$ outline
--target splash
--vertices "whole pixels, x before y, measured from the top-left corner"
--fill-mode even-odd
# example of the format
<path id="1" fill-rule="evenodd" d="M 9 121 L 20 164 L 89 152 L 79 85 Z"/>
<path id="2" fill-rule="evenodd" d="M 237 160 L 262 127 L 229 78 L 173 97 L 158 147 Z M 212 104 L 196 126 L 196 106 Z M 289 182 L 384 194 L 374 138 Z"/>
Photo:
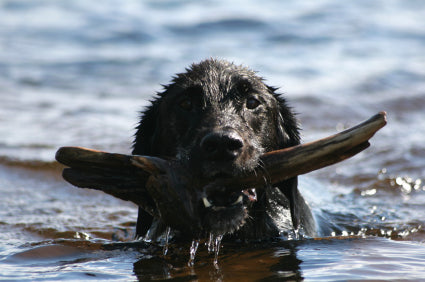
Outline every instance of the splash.
<path id="1" fill-rule="evenodd" d="M 214 265 L 217 266 L 218 264 L 218 259 L 219 251 L 221 243 L 223 236 L 224 235 L 219 235 L 215 238 L 214 243 L 214 250 L 215 254 L 214 261 Z"/>
<path id="2" fill-rule="evenodd" d="M 210 232 L 208 243 L 207 241 L 208 252 L 214 252 L 214 265 L 217 266 L 218 264 L 218 257 L 221 243 L 223 236 L 224 235 L 215 235 L 211 233 Z"/>
<path id="3" fill-rule="evenodd" d="M 196 254 L 199 244 L 199 240 L 193 240 L 190 249 L 190 258 L 188 262 L 188 266 L 191 267 L 193 267 Z"/>

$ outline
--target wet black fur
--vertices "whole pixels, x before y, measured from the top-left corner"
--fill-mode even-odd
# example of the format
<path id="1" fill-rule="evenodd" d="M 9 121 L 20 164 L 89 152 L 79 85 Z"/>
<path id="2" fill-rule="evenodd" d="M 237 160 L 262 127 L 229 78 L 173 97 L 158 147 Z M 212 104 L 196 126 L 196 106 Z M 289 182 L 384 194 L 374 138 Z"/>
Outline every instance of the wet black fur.
<path id="1" fill-rule="evenodd" d="M 183 73 L 177 74 L 169 85 L 165 86 L 163 92 L 158 94 L 142 114 L 135 137 L 133 154 L 167 157 L 176 157 L 187 163 L 195 174 L 205 178 L 227 175 L 241 175 L 245 172 L 260 169 L 259 156 L 269 151 L 296 145 L 300 143 L 299 129 L 295 116 L 283 97 L 276 93 L 276 89 L 265 84 L 262 78 L 250 69 L 221 60 L 210 59 L 193 65 Z M 245 198 L 243 208 L 237 212 L 229 211 L 220 216 L 210 212 L 204 218 L 206 225 L 218 232 L 233 233 L 233 237 L 247 239 L 258 239 L 274 237 L 283 232 L 302 226 L 308 235 L 314 235 L 314 225 L 310 211 L 297 188 L 297 177 L 265 189 L 257 189 L 257 201 L 248 203 Z M 139 238 L 145 236 L 149 229 L 150 237 L 155 238 L 163 232 L 165 226 L 159 218 L 154 218 L 140 207 L 136 233 Z M 230 155 L 215 153 L 211 155 L 204 144 L 209 135 L 236 139 L 236 148 Z M 284 214 L 290 212 L 289 223 Z M 232 216 L 243 218 L 233 219 Z"/>

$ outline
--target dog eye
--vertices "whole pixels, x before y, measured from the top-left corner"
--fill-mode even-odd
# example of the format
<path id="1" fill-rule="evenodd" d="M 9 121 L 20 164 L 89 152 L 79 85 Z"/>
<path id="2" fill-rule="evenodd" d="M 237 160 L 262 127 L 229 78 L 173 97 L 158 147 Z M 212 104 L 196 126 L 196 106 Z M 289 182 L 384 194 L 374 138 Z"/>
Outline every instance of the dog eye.
<path id="1" fill-rule="evenodd" d="M 246 107 L 249 109 L 253 109 L 257 108 L 260 104 L 260 102 L 256 99 L 252 97 L 251 97 L 247 99 L 246 103 Z"/>
<path id="2" fill-rule="evenodd" d="M 188 98 L 181 100 L 179 104 L 179 106 L 183 109 L 187 111 L 190 111 L 191 110 L 193 106 L 192 101 Z"/>

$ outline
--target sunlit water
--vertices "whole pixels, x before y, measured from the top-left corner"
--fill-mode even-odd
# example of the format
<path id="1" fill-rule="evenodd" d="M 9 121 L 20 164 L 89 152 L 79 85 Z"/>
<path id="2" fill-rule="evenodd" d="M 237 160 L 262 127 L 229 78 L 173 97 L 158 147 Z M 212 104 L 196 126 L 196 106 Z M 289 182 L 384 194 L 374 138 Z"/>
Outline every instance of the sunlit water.
<path id="1" fill-rule="evenodd" d="M 115 279 L 122 280 L 181 278 L 185 280 L 277 280 L 292 279 L 323 280 L 382 279 L 422 279 L 425 268 L 425 113 L 425 30 L 423 22 L 425 2 L 410 0 L 388 1 L 138 1 L 90 1 L 6 0 L 0 4 L 0 279 L 33 280 Z M 244 245 L 226 242 L 220 238 L 208 238 L 183 245 L 168 243 L 157 245 L 133 241 L 137 207 L 96 191 L 74 188 L 63 181 L 60 175 L 61 167 L 54 162 L 54 154 L 58 147 L 67 145 L 82 146 L 115 152 L 129 153 L 138 115 L 153 94 L 191 63 L 209 57 L 225 58 L 251 67 L 267 78 L 267 83 L 280 88 L 297 112 L 302 124 L 304 142 L 327 136 L 357 123 L 382 110 L 389 112 L 388 125 L 374 137 L 370 148 L 348 161 L 301 177 L 301 189 L 313 209 L 319 225 L 321 238 Z"/>

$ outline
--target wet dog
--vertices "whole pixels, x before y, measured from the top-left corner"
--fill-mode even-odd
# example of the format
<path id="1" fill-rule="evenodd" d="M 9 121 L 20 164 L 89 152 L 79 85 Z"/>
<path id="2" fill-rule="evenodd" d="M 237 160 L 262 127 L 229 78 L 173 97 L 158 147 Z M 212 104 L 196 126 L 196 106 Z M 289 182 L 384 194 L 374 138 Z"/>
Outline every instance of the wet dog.
<path id="1" fill-rule="evenodd" d="M 211 179 L 241 176 L 248 172 L 262 169 L 259 156 L 266 152 L 296 145 L 300 143 L 299 131 L 297 121 L 291 109 L 283 97 L 276 93 L 276 89 L 265 84 L 263 79 L 250 69 L 221 60 L 210 59 L 193 65 L 183 73 L 177 74 L 169 85 L 155 97 L 150 106 L 143 112 L 135 136 L 133 154 L 176 158 L 187 165 L 194 175 L 206 179 Z M 290 233 L 301 228 L 306 235 L 314 235 L 315 229 L 311 212 L 297 188 L 297 178 L 293 178 L 274 185 L 265 183 L 264 187 L 256 187 L 238 192 L 227 193 L 224 188 L 222 192 L 206 196 L 200 199 L 202 228 L 201 232 L 219 234 L 247 240 L 271 238 Z M 167 225 L 160 217 L 155 218 L 140 206 L 136 231 L 138 237 L 155 239 L 164 233 Z M 184 230 L 173 230 L 175 234 L 184 234 Z"/>

